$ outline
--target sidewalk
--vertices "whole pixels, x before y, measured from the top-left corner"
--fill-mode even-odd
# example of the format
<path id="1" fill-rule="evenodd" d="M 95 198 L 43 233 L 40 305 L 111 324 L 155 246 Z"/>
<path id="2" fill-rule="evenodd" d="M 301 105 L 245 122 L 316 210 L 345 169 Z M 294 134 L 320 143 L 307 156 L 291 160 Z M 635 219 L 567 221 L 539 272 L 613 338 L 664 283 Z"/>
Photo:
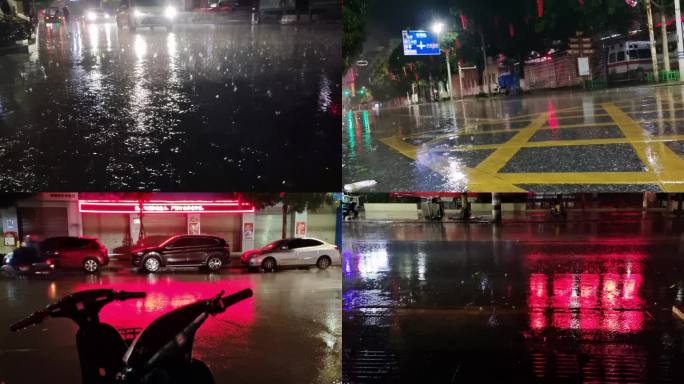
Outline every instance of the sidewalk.
<path id="1" fill-rule="evenodd" d="M 553 218 L 548 209 L 532 209 L 520 212 L 502 212 L 501 224 L 508 224 L 574 222 L 631 222 L 656 218 L 676 219 L 676 215 L 661 208 L 644 211 L 632 208 L 595 208 L 591 209 L 568 209 L 565 218 Z M 366 218 L 364 212 L 360 212 L 359 217 L 350 221 L 369 223 L 432 223 L 441 221 L 425 219 L 420 211 L 416 210 L 416 219 L 410 219 L 404 218 L 394 219 L 390 217 L 391 212 L 385 217 L 370 219 Z M 491 211 L 476 211 L 471 214 L 470 224 L 493 224 L 493 217 Z M 458 211 L 447 209 L 441 223 L 462 223 Z M 681 217 L 684 221 L 684 212 Z"/>

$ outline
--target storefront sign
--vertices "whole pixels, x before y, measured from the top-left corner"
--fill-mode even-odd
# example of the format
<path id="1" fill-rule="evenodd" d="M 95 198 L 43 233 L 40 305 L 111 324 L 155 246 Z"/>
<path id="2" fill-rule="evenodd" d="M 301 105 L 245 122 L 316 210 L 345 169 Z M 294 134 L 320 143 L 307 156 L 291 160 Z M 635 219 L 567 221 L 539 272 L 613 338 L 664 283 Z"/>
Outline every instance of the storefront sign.
<path id="1" fill-rule="evenodd" d="M 221 201 L 146 201 L 142 203 L 142 213 L 237 213 L 254 212 L 254 206 L 247 202 L 236 200 L 225 200 Z M 136 201 L 105 201 L 79 200 L 79 211 L 82 213 L 140 213 L 141 204 Z"/>
<path id="2" fill-rule="evenodd" d="M 12 218 L 7 218 L 9 219 L 5 219 L 5 223 L 4 230 L 7 231 L 17 231 L 17 224 L 16 219 Z"/>
<path id="3" fill-rule="evenodd" d="M 296 224 L 295 228 L 296 228 L 295 236 L 298 237 L 302 237 L 306 236 L 307 230 L 306 226 L 307 226 L 305 221 L 297 221 Z"/>
<path id="4" fill-rule="evenodd" d="M 188 234 L 193 235 L 197 235 L 201 234 L 200 220 L 200 216 L 199 214 L 191 213 L 193 214 L 188 214 L 187 221 L 188 219 Z"/>
<path id="5" fill-rule="evenodd" d="M 247 222 L 243 223 L 243 239 L 246 240 L 253 240 L 254 238 L 254 223 L 252 222 Z"/>

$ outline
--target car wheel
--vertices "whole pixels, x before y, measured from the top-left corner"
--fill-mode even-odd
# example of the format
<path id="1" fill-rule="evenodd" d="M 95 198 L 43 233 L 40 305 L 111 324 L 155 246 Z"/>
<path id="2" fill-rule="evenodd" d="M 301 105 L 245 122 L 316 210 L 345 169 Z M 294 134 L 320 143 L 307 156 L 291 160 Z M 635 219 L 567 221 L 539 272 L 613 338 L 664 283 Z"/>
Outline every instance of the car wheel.
<path id="1" fill-rule="evenodd" d="M 158 272 L 161 267 L 161 263 L 158 257 L 154 256 L 151 256 L 146 258 L 143 262 L 143 267 L 145 271 L 149 273 L 153 273 Z"/>
<path id="2" fill-rule="evenodd" d="M 274 258 L 270 257 L 263 260 L 262 264 L 262 268 L 266 271 L 268 272 L 275 271 L 276 267 L 276 262 Z"/>
<path id="3" fill-rule="evenodd" d="M 319 269 L 323 269 L 324 270 L 328 268 L 331 264 L 331 259 L 327 256 L 322 256 L 317 260 L 316 265 Z"/>
<path id="4" fill-rule="evenodd" d="M 90 257 L 92 258 L 86 258 L 83 263 L 83 270 L 87 273 L 91 274 L 95 273 L 99 271 L 100 265 L 97 259 Z"/>
<path id="5" fill-rule="evenodd" d="M 219 272 L 223 265 L 223 263 L 222 259 L 218 256 L 211 256 L 207 261 L 207 267 L 210 272 Z"/>

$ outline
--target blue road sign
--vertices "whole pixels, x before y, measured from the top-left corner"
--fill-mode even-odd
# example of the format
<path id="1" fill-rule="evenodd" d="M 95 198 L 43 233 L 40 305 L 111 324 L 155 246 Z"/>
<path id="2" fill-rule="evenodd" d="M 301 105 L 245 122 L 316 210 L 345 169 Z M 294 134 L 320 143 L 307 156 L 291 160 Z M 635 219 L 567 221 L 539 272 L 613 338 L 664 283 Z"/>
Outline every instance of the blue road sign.
<path id="1" fill-rule="evenodd" d="M 414 31 L 402 31 L 403 47 L 404 55 L 410 56 L 429 55 L 440 55 L 439 41 L 437 35 L 431 32 L 420 30 Z"/>

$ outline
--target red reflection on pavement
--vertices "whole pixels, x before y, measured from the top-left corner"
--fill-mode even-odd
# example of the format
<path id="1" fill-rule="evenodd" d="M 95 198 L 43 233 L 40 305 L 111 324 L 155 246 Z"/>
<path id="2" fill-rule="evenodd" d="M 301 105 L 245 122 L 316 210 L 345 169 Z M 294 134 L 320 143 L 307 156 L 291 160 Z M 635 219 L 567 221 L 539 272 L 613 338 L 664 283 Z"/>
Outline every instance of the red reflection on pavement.
<path id="1" fill-rule="evenodd" d="M 143 291 L 147 293 L 146 299 L 131 300 L 120 302 L 114 302 L 104 307 L 100 314 L 102 321 L 110 324 L 117 328 L 144 327 L 163 314 L 177 308 L 199 300 L 211 298 L 223 290 L 225 296 L 246 288 L 252 288 L 250 283 L 243 281 L 197 282 L 183 282 L 172 280 L 164 280 L 151 284 L 146 282 L 102 284 L 83 284 L 76 287 L 74 291 L 105 288 L 129 291 Z M 223 314 L 216 316 L 220 319 L 244 326 L 250 326 L 254 321 L 254 301 L 256 296 L 229 307 Z M 210 320 L 202 327 L 211 332 L 217 323 Z M 218 323 L 222 328 L 225 325 Z"/>
<path id="2" fill-rule="evenodd" d="M 592 273 L 531 273 L 529 277 L 528 308 L 531 330 L 540 331 L 550 326 L 559 329 L 576 329 L 584 331 L 602 331 L 622 333 L 632 333 L 644 329 L 645 315 L 642 307 L 644 300 L 639 296 L 642 283 L 641 264 L 634 261 L 642 259 L 642 254 L 622 254 L 618 259 L 614 253 L 605 255 L 587 255 L 577 258 L 572 258 L 572 269 L 587 270 Z M 557 269 L 562 269 L 562 263 L 558 263 L 558 258 L 548 258 L 545 262 L 542 255 L 536 254 L 527 259 L 538 268 L 547 262 L 556 264 Z"/>

